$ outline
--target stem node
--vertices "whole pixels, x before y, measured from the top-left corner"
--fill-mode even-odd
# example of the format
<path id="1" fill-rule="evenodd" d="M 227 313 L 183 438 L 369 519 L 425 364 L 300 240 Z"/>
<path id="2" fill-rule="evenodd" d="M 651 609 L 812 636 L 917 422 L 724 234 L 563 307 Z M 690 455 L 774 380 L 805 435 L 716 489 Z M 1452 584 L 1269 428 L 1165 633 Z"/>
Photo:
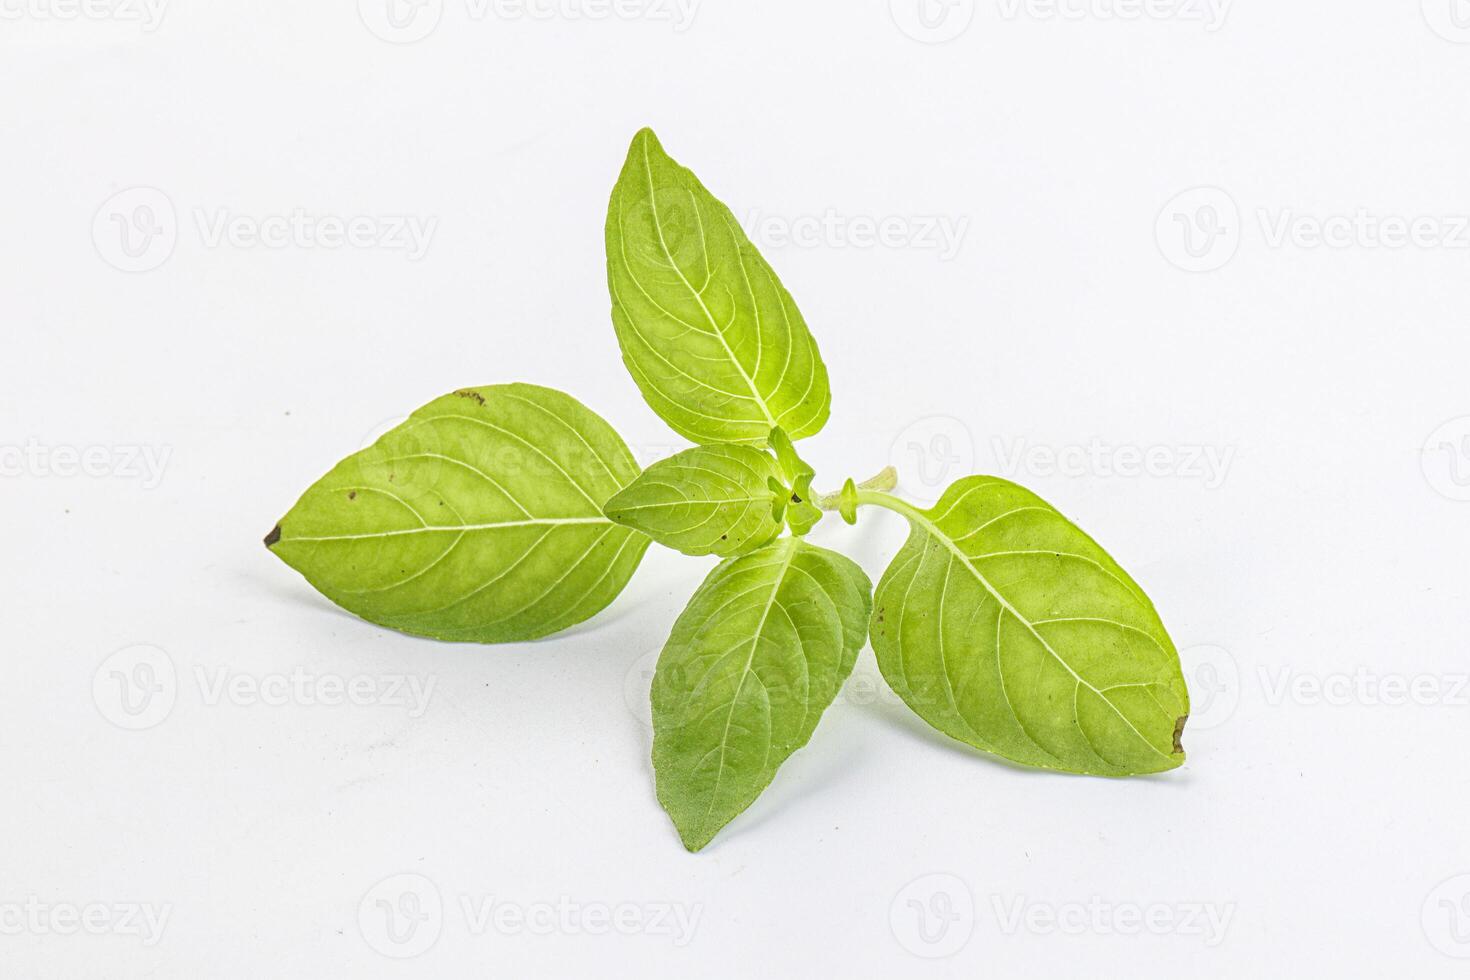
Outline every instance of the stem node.
<path id="1" fill-rule="evenodd" d="M 856 485 L 856 491 L 890 491 L 896 488 L 898 480 L 896 470 L 891 464 L 869 479 Z M 820 495 L 816 498 L 816 504 L 822 511 L 836 511 L 841 509 L 844 492 L 840 490 L 831 493 Z"/>

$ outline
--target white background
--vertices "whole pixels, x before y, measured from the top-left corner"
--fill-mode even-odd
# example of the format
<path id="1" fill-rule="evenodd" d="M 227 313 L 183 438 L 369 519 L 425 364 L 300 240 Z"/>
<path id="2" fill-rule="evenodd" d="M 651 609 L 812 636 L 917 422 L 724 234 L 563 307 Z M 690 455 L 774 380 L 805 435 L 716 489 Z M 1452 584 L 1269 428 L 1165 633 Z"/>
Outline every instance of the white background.
<path id="1" fill-rule="evenodd" d="M 1470 497 L 1469 293 L 1470 9 L 1462 0 L 1326 3 L 1071 0 L 1066 10 L 995 0 L 916 0 L 702 0 L 691 9 L 625 0 L 619 11 L 433 0 L 391 25 L 381 0 L 228 4 L 175 0 L 152 14 L 123 0 L 0 0 L 0 205 L 5 381 L 0 388 L 0 532 L 7 683 L 0 687 L 0 973 L 7 977 L 907 976 L 1462 975 L 1470 952 L 1467 591 Z M 918 497 L 973 469 L 1024 481 L 1093 533 L 1149 590 L 1183 653 L 1195 704 L 1185 768 L 1157 778 L 1111 781 L 1020 771 L 944 740 L 883 694 L 870 652 L 815 734 L 762 798 L 699 856 L 684 852 L 652 792 L 645 696 L 650 657 L 710 563 L 652 550 L 626 593 L 596 620 L 552 641 L 500 647 L 446 645 L 384 632 L 335 610 L 259 541 L 314 478 L 419 404 L 457 387 L 525 379 L 569 390 L 615 424 L 646 463 L 679 447 L 620 367 L 603 276 L 602 228 L 607 196 L 632 133 L 646 123 L 746 221 L 811 321 L 833 379 L 833 420 L 806 448 L 827 488 L 895 462 Z M 876 580 L 905 533 L 898 517 L 866 512 L 856 529 L 829 519 L 815 540 L 852 551 Z M 364 218 L 387 237 L 334 248 L 300 235 L 267 246 L 242 235 L 297 209 L 310 221 Z M 276 691 L 293 674 L 320 684 L 366 683 L 367 704 L 316 704 L 321 687 Z M 405 215 L 433 229 L 420 255 L 391 234 Z M 161 932 L 130 916 L 131 904 L 165 916 Z M 419 704 L 395 677 L 434 687 Z"/>

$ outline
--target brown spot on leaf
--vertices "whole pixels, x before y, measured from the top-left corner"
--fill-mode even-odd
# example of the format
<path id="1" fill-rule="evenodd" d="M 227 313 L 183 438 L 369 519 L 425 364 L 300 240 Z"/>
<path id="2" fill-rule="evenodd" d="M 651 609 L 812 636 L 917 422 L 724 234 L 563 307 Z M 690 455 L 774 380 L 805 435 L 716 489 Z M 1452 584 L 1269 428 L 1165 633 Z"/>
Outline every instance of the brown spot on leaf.
<path id="1" fill-rule="evenodd" d="M 348 492 L 348 500 L 355 500 L 357 494 L 356 489 Z"/>
<path id="2" fill-rule="evenodd" d="M 1176 722 L 1173 737 L 1173 751 L 1181 754 L 1184 750 L 1182 744 L 1182 736 L 1186 723 L 1188 719 L 1188 715 L 1183 715 Z"/>
<path id="3" fill-rule="evenodd" d="M 280 525 L 278 523 L 264 539 L 264 543 L 267 548 L 274 546 L 281 538 L 282 533 Z"/>
<path id="4" fill-rule="evenodd" d="M 455 392 L 455 396 L 472 399 L 481 405 L 485 405 L 485 399 L 480 393 L 471 389 L 462 389 Z"/>

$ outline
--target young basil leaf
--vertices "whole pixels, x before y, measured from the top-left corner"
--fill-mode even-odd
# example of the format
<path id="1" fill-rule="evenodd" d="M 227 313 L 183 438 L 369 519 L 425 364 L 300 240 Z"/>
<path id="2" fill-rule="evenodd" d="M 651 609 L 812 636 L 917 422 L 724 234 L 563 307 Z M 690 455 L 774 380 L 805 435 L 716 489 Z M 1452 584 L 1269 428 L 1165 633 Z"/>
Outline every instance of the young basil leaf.
<path id="1" fill-rule="evenodd" d="M 786 512 L 786 522 L 796 536 L 805 536 L 823 518 L 824 512 L 804 498 L 800 503 L 793 502 Z"/>
<path id="2" fill-rule="evenodd" d="M 810 332 L 791 297 L 728 210 L 694 175 L 667 156 L 651 129 L 636 134 L 611 198 L 606 227 L 608 280 L 613 302 L 613 319 L 626 364 L 649 404 L 673 429 L 696 443 L 726 442 L 763 444 L 771 427 L 781 425 L 794 440 L 815 434 L 829 417 L 830 397 L 827 373 Z"/>
<path id="3" fill-rule="evenodd" d="M 724 562 L 711 573 L 678 620 L 658 662 L 653 682 L 654 762 L 658 796 L 688 849 L 699 850 L 729 821 L 748 807 L 770 782 L 779 766 L 809 739 L 821 715 L 848 676 L 865 639 L 867 619 L 872 606 L 870 582 L 858 566 L 845 557 L 788 537 L 756 552 Z"/>
<path id="4" fill-rule="evenodd" d="M 796 536 L 806 535 L 823 517 L 824 513 L 814 502 L 814 494 L 811 487 L 815 473 L 808 467 L 797 478 L 791 487 L 791 506 L 786 515 L 786 522 Z"/>
<path id="5" fill-rule="evenodd" d="M 653 465 L 605 504 L 604 513 L 616 523 L 639 530 L 659 543 L 690 555 L 718 555 L 724 557 L 743 554 L 770 543 L 779 535 L 783 524 L 773 515 L 779 492 L 774 495 L 768 483 L 778 475 L 777 463 L 769 454 L 743 445 L 710 445 L 687 450 Z"/>
<path id="6" fill-rule="evenodd" d="M 1033 493 L 999 478 L 970 477 L 953 484 L 934 507 L 926 511 L 888 498 L 884 504 L 909 516 L 912 534 L 879 583 L 871 638 L 884 678 L 915 712 L 940 731 L 978 748 L 1027 765 L 1088 774 L 1120 776 L 1169 770 L 1185 760 L 1180 739 L 1188 711 L 1188 696 L 1177 653 L 1150 601 L 1136 584 L 1096 543 Z"/>
<path id="7" fill-rule="evenodd" d="M 857 521 L 857 509 L 859 504 L 857 487 L 853 479 L 849 477 L 845 482 L 839 494 L 838 506 L 839 514 L 847 525 L 855 525 Z"/>
<path id="8" fill-rule="evenodd" d="M 266 540 L 267 545 L 328 598 L 364 619 L 404 632 L 447 640 L 493 642 L 525 640 L 552 633 L 587 619 L 607 605 L 624 588 L 650 542 L 643 535 L 610 522 L 600 505 L 639 474 L 637 464 L 618 434 L 596 414 L 565 393 L 524 383 L 461 390 L 427 404 L 369 448 L 346 458 L 307 491 Z"/>
<path id="9" fill-rule="evenodd" d="M 786 479 L 793 484 L 800 479 L 814 476 L 815 470 L 799 456 L 792 441 L 783 428 L 777 426 L 772 428 L 767 437 L 767 445 L 775 453 L 775 457 Z"/>

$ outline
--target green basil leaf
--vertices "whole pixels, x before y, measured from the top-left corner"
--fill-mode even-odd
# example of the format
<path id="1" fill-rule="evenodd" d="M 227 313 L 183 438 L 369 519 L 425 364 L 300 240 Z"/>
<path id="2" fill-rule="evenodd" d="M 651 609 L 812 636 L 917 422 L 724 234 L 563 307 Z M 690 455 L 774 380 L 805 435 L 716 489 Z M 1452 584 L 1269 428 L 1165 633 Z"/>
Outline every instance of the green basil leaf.
<path id="1" fill-rule="evenodd" d="M 1035 494 L 1003 479 L 971 476 L 952 485 L 934 507 L 926 511 L 888 498 L 884 504 L 909 516 L 913 533 L 879 582 L 872 628 L 872 643 L 885 679 L 915 712 L 940 731 L 973 746 L 1023 764 L 1078 773 L 1119 776 L 1172 770 L 1185 760 L 1180 739 L 1188 711 L 1188 696 L 1176 650 L 1147 596 L 1101 547 Z"/>
<path id="2" fill-rule="evenodd" d="M 794 535 L 805 536 L 823 517 L 825 513 L 809 501 L 804 500 L 791 504 L 786 513 L 785 518 Z"/>
<path id="3" fill-rule="evenodd" d="M 828 377 L 814 341 L 795 303 L 724 204 L 711 195 L 693 174 L 670 159 L 650 129 L 637 134 L 611 197 L 606 229 L 609 286 L 613 302 L 613 319 L 625 362 L 648 403 L 675 431 L 697 443 L 729 442 L 763 445 L 770 430 L 779 425 L 795 440 L 820 431 L 831 409 Z"/>
<path id="4" fill-rule="evenodd" d="M 841 489 L 839 496 L 838 506 L 839 514 L 847 525 L 855 525 L 857 521 L 857 509 L 859 504 L 857 487 L 853 479 L 848 478 Z"/>
<path id="5" fill-rule="evenodd" d="M 606 606 L 625 586 L 648 546 L 647 537 L 608 521 L 600 505 L 637 476 L 638 467 L 626 445 L 605 421 L 567 394 L 532 385 L 510 384 L 458 391 L 429 403 L 370 447 L 346 458 L 306 492 L 266 540 L 273 551 L 334 603 L 370 621 L 404 632 L 446 640 L 504 642 L 541 637 L 585 620 Z"/>
<path id="6" fill-rule="evenodd" d="M 775 460 L 767 453 L 743 445 L 710 445 L 687 450 L 653 465 L 605 504 L 604 513 L 616 523 L 639 530 L 659 543 L 690 555 L 733 556 L 750 552 L 775 540 L 783 526 L 773 513 L 781 493 L 774 493 L 768 483 L 780 475 Z"/>
<path id="7" fill-rule="evenodd" d="M 794 485 L 798 480 L 815 476 L 815 470 L 799 456 L 791 439 L 780 426 L 772 428 L 767 437 L 767 445 L 775 453 L 775 457 L 787 480 Z"/>
<path id="8" fill-rule="evenodd" d="M 651 692 L 655 733 L 653 756 L 658 795 L 688 850 L 700 850 L 728 822 L 749 806 L 771 781 L 778 767 L 809 739 L 821 715 L 848 676 L 865 640 L 872 586 L 858 565 L 844 557 L 788 536 L 757 552 L 723 562 L 710 574 L 678 620 L 657 664 Z"/>

